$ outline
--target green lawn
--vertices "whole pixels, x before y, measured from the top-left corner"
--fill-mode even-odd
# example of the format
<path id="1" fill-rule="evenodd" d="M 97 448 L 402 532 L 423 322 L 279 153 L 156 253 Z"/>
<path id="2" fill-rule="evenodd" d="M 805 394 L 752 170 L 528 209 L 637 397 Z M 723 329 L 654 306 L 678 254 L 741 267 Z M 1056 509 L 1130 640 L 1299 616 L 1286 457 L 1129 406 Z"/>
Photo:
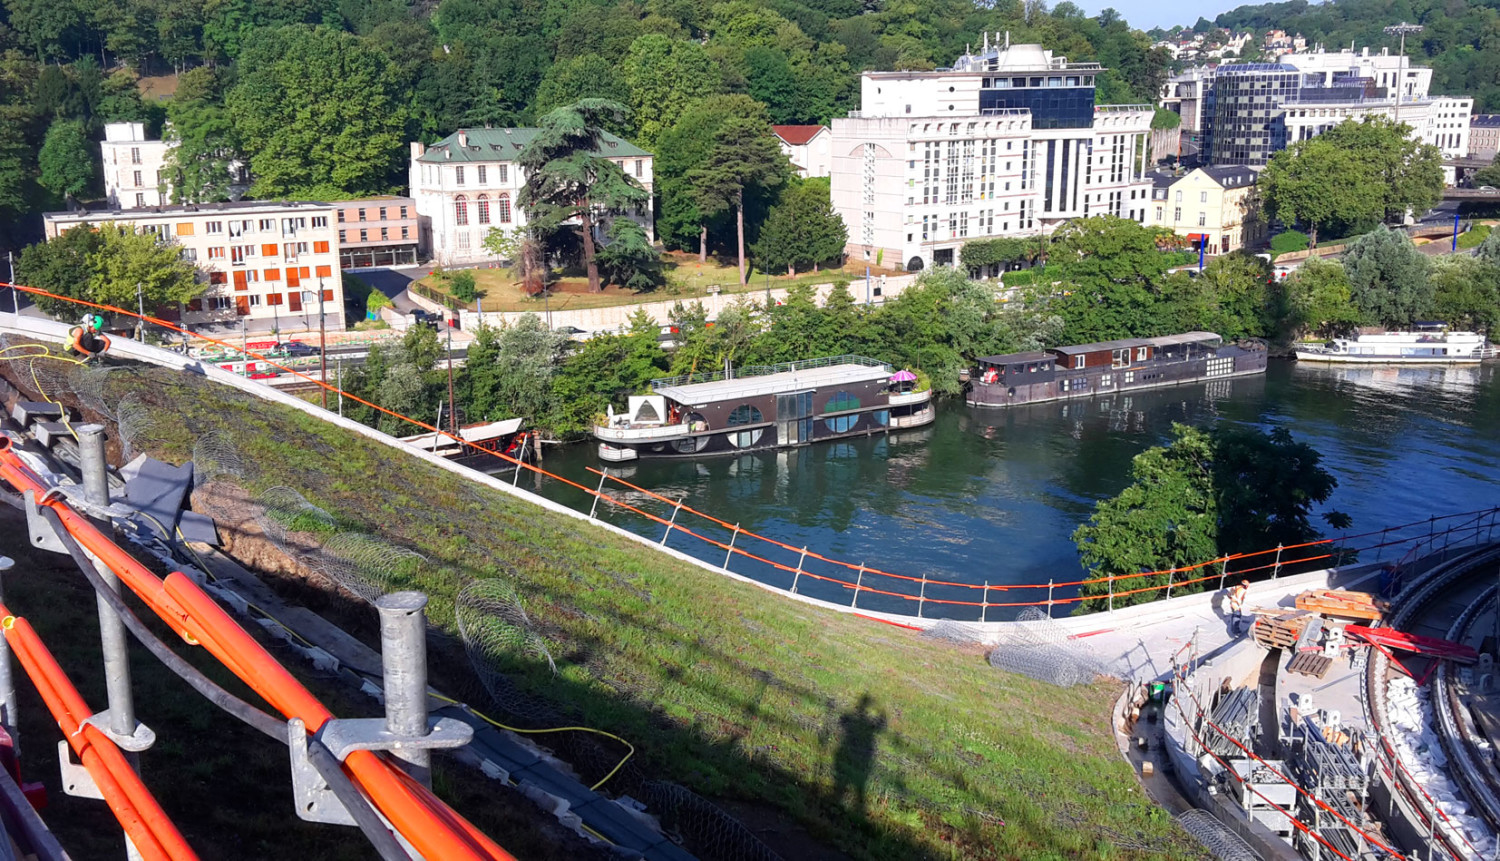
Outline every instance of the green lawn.
<path id="1" fill-rule="evenodd" d="M 290 409 L 268 405 L 195 376 L 151 369 L 108 377 L 110 398 L 133 391 L 165 418 L 147 448 L 174 463 L 190 454 L 194 434 L 216 431 L 231 440 L 254 470 L 245 482 L 253 491 L 280 484 L 296 488 L 345 524 L 379 534 L 427 556 L 406 585 L 430 591 L 434 624 L 452 631 L 454 595 L 469 578 L 503 578 L 513 584 L 557 664 L 555 676 L 541 662 L 517 658 L 509 668 L 518 694 L 505 717 L 519 724 L 541 711 L 620 734 L 635 743 L 639 754 L 604 789 L 636 795 L 650 778 L 675 781 L 772 829 L 766 835 L 795 832 L 852 858 L 1129 858 L 1202 856 L 1166 813 L 1149 804 L 1113 743 L 1108 717 L 1119 687 L 1111 681 L 1065 691 L 989 668 L 982 653 L 922 639 L 912 632 L 803 605 L 724 578 L 411 459 Z M 434 683 L 487 707 L 456 638 L 439 636 L 431 646 Z M 282 583 L 305 602 L 372 642 L 376 630 L 369 607 L 309 588 Z M 613 744 L 549 736 L 588 782 L 604 776 L 619 755 Z M 1154 853 L 1119 846 L 1156 846 Z"/>
<path id="2" fill-rule="evenodd" d="M 768 280 L 765 273 L 752 269 L 747 287 L 740 290 L 737 265 L 720 263 L 711 257 L 706 263 L 698 263 L 696 256 L 672 253 L 663 255 L 668 285 L 653 291 L 642 293 L 610 285 L 599 293 L 588 293 L 586 278 L 571 271 L 553 283 L 547 300 L 525 296 L 507 269 L 473 269 L 480 301 L 467 304 L 468 310 L 476 310 L 481 303 L 485 311 L 540 311 L 549 306 L 552 311 L 618 306 L 643 302 L 702 299 L 711 295 L 710 287 L 718 287 L 721 293 L 763 292 L 768 285 L 774 289 L 787 287 L 797 283 L 823 284 L 842 279 L 853 281 L 864 278 L 865 266 L 850 264 L 840 269 L 823 268 L 820 272 L 805 272 L 792 276 L 773 274 Z M 451 296 L 448 279 L 427 275 L 416 283 Z M 872 267 L 872 277 L 879 277 L 883 271 Z M 902 273 L 886 271 L 887 277 Z"/>

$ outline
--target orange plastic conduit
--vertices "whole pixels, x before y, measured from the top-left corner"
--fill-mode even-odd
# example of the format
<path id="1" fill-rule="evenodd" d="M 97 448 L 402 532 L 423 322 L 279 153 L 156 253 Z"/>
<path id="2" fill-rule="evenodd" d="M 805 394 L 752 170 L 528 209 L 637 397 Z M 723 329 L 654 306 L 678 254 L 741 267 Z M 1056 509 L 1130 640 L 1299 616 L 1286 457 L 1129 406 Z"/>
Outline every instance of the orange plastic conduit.
<path id="1" fill-rule="evenodd" d="M 5 638 L 22 667 L 33 682 L 71 747 L 87 770 L 128 837 L 144 858 L 165 861 L 198 857 L 107 735 L 91 724 L 81 723 L 93 713 L 34 630 L 26 620 L 14 616 L 4 604 L 0 604 L 0 616 Z"/>
<path id="2" fill-rule="evenodd" d="M 189 578 L 175 571 L 162 581 L 59 499 L 42 502 L 57 511 L 66 529 L 190 643 L 200 644 L 285 716 L 301 718 L 314 733 L 333 715 L 300 683 Z M 430 793 L 416 793 L 397 776 L 404 773 L 398 765 L 369 752 L 353 752 L 345 759 L 344 768 L 404 837 L 426 857 L 448 859 L 513 859 L 509 854 Z M 17 458 L 6 438 L 0 437 L 0 476 L 19 490 L 32 490 L 40 496 L 46 489 Z"/>

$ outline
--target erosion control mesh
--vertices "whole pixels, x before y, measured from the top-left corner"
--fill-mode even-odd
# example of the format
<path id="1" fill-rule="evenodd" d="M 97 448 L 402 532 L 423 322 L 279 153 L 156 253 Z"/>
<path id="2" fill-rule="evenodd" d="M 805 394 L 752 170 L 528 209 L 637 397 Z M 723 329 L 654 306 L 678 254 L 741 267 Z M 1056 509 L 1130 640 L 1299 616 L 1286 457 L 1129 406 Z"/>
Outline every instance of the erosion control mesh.
<path id="1" fill-rule="evenodd" d="M 1204 846 L 1214 858 L 1220 861 L 1259 861 L 1259 855 L 1238 836 L 1229 830 L 1209 812 L 1201 809 L 1193 809 L 1185 812 L 1178 817 L 1178 824 Z"/>
<path id="2" fill-rule="evenodd" d="M 148 444 L 159 439 L 160 420 L 152 409 L 144 403 L 133 393 L 129 393 L 118 401 L 116 415 L 116 419 L 125 459 L 128 461 L 144 451 Z"/>
<path id="3" fill-rule="evenodd" d="M 289 534 L 294 532 L 331 533 L 335 527 L 334 519 L 327 511 L 311 503 L 299 492 L 292 488 L 284 486 L 274 486 L 263 491 L 255 498 L 258 505 L 257 520 L 264 534 L 283 552 L 295 558 L 300 558 L 301 549 L 291 546 L 288 541 Z"/>
<path id="4" fill-rule="evenodd" d="M 535 630 L 513 585 L 500 578 L 488 578 L 473 582 L 460 593 L 455 602 L 455 618 L 466 653 L 476 675 L 496 706 L 513 716 L 535 723 L 559 722 L 560 716 L 554 708 L 520 689 L 514 681 L 514 677 L 543 662 L 555 674 L 556 666 L 546 642 Z"/>
<path id="5" fill-rule="evenodd" d="M 220 479 L 243 479 L 246 475 L 246 466 L 237 449 L 228 438 L 217 432 L 211 431 L 198 436 L 193 446 L 194 482 L 195 487 Z"/>
<path id="6" fill-rule="evenodd" d="M 981 643 L 984 639 L 984 634 L 977 625 L 949 620 L 944 620 L 936 623 L 921 633 L 922 638 L 942 641 L 960 645 L 969 645 Z"/>
<path id="7" fill-rule="evenodd" d="M 1099 672 L 1093 660 L 1063 628 L 1037 608 L 1029 607 L 1024 609 L 1002 635 L 988 657 L 991 666 L 1062 687 L 1092 682 Z"/>
<path id="8" fill-rule="evenodd" d="M 659 817 L 664 828 L 675 831 L 692 846 L 703 861 L 779 861 L 780 857 L 762 842 L 740 822 L 706 799 L 679 785 L 663 781 L 646 781 L 641 788 L 641 799 L 652 813 Z"/>
<path id="9" fill-rule="evenodd" d="M 382 595 L 402 588 L 413 580 L 425 558 L 416 552 L 365 533 L 350 531 L 335 533 L 317 549 L 303 556 L 304 564 L 334 581 L 346 590 L 371 603 Z"/>

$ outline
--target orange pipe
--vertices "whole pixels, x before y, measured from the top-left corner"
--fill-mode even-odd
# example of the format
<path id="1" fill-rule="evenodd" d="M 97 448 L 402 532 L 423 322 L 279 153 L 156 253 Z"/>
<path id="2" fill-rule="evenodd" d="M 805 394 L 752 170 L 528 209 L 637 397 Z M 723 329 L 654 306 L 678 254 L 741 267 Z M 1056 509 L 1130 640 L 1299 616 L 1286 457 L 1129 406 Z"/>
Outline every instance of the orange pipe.
<path id="1" fill-rule="evenodd" d="M 81 722 L 93 713 L 34 630 L 25 619 L 14 617 L 4 604 L 0 604 L 0 616 L 4 616 L 4 635 L 22 667 L 33 681 L 69 744 L 78 756 L 133 844 L 147 859 L 197 859 L 196 855 L 118 749 L 103 731 Z"/>
<path id="2" fill-rule="evenodd" d="M 55 499 L 43 503 L 57 511 L 65 528 L 139 595 L 143 601 L 190 642 L 201 644 L 282 714 L 303 719 L 311 733 L 320 729 L 333 714 L 191 580 L 177 571 L 162 581 L 62 501 Z M 511 859 L 510 855 L 429 792 L 416 793 L 399 780 L 400 767 L 368 752 L 357 752 L 347 757 L 344 768 L 409 842 L 427 857 L 449 859 Z M 0 437 L 0 476 L 22 491 L 29 489 L 40 495 L 45 489 L 10 450 L 8 438 Z"/>

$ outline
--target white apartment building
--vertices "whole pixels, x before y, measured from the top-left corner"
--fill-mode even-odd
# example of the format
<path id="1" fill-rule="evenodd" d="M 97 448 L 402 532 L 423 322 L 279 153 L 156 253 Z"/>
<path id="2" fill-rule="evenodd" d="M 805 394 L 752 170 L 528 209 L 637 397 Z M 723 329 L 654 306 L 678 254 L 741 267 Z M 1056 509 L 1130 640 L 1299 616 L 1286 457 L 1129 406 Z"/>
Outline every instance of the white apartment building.
<path id="1" fill-rule="evenodd" d="M 414 141 L 410 148 L 409 187 L 419 221 L 421 253 L 443 266 L 493 262 L 498 259 L 482 246 L 491 228 L 514 229 L 525 225 L 526 217 L 516 201 L 525 179 L 516 159 L 538 130 L 523 128 L 485 129 L 460 130 L 429 147 Z M 611 134 L 604 133 L 599 154 L 618 164 L 628 177 L 635 179 L 650 194 L 653 188 L 653 155 Z M 653 208 L 649 202 L 626 215 L 641 223 L 654 242 Z M 606 218 L 596 225 L 596 239 L 603 239 Z"/>
<path id="2" fill-rule="evenodd" d="M 61 212 L 44 214 L 45 235 L 49 240 L 76 226 L 113 223 L 156 234 L 161 241 L 180 245 L 182 257 L 197 267 L 210 287 L 203 297 L 186 307 L 183 319 L 188 323 L 267 322 L 280 329 L 317 328 L 320 296 L 330 331 L 344 329 L 343 299 L 335 205 L 321 202 L 261 202 L 241 201 L 91 212 Z M 174 317 L 176 309 L 163 309 Z"/>
<path id="3" fill-rule="evenodd" d="M 772 130 L 776 134 L 780 148 L 801 177 L 828 177 L 831 172 L 831 131 L 824 125 L 773 125 Z"/>
<path id="4" fill-rule="evenodd" d="M 1500 151 L 1500 114 L 1479 114 L 1471 116 L 1471 133 L 1468 157 L 1485 160 L 1493 160 Z"/>
<path id="5" fill-rule="evenodd" d="M 111 207 L 124 209 L 163 205 L 168 203 L 168 188 L 164 180 L 164 174 L 168 145 L 164 140 L 146 140 L 144 124 L 137 121 L 105 124 L 105 138 L 101 145 L 103 175 L 107 198 Z"/>
<path id="6" fill-rule="evenodd" d="M 957 263 L 960 247 L 971 239 L 1050 232 L 1067 219 L 1107 213 L 1144 222 L 1152 182 L 1145 177 L 1152 106 L 1095 106 L 1095 77 L 1105 70 L 1096 63 L 1071 63 L 1032 43 L 990 48 L 988 34 L 981 54 L 962 56 L 950 71 L 863 73 L 861 110 L 832 122 L 832 203 L 843 219 L 850 238 L 847 251 L 851 258 L 912 271 Z"/>
<path id="7" fill-rule="evenodd" d="M 1432 68 L 1412 65 L 1409 57 L 1389 53 L 1389 48 L 1373 54 L 1367 46 L 1359 51 L 1347 50 L 1328 52 L 1320 48 L 1314 51 L 1289 53 L 1278 58 L 1278 62 L 1296 67 L 1303 74 L 1303 86 L 1325 87 L 1334 86 L 1337 78 L 1355 77 L 1368 79 L 1391 95 L 1400 91 L 1402 102 L 1425 100 L 1429 93 L 1432 77 Z"/>

